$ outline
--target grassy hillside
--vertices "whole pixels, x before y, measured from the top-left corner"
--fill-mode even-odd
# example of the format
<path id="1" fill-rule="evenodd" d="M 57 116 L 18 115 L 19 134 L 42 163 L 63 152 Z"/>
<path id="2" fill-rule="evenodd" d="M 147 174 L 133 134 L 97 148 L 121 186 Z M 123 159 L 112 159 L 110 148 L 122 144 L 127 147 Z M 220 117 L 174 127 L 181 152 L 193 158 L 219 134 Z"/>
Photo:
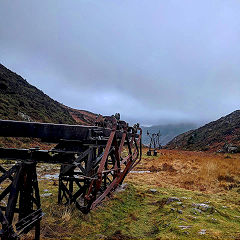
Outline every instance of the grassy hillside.
<path id="1" fill-rule="evenodd" d="M 59 103 L 55 101 L 38 89 L 30 84 L 20 76 L 7 69 L 7 68 L 0 64 L 0 119 L 23 120 L 28 120 L 46 122 L 76 124 L 75 120 L 73 119 L 68 110 Z"/>
<path id="2" fill-rule="evenodd" d="M 240 109 L 230 114 L 215 121 L 209 123 L 193 131 L 187 132 L 176 137 L 170 142 L 167 144 L 167 148 L 172 149 L 198 150 L 218 150 L 222 148 L 226 144 L 231 144 L 235 145 L 240 146 Z"/>
<path id="3" fill-rule="evenodd" d="M 69 112 L 73 118 L 78 124 L 83 125 L 94 125 L 96 120 L 97 115 L 91 112 L 84 110 L 80 110 L 67 107 L 66 107 Z"/>

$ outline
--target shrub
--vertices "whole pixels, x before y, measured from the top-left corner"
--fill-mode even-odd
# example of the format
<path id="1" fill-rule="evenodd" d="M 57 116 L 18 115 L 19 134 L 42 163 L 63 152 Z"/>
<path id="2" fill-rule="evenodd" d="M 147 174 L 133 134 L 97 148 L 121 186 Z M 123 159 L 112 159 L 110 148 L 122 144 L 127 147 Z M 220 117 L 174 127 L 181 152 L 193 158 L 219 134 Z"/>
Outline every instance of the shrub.
<path id="1" fill-rule="evenodd" d="M 0 82 L 0 90 L 5 90 L 3 91 L 7 90 L 8 86 L 7 83 L 3 82 Z"/>

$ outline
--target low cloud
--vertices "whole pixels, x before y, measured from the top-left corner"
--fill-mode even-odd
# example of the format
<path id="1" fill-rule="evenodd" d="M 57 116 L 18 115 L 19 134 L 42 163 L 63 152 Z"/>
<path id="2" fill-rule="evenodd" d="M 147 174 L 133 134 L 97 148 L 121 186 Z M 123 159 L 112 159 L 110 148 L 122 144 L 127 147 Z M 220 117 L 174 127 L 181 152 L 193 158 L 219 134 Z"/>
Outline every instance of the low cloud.
<path id="1" fill-rule="evenodd" d="M 0 62 L 25 78 L 32 84 L 38 87 L 58 101 L 75 108 L 85 109 L 98 113 L 109 115 L 120 112 L 123 118 L 131 122 L 138 122 L 149 125 L 154 124 L 186 122 L 204 123 L 217 118 L 239 108 L 240 96 L 240 71 L 239 67 L 240 57 L 240 4 L 238 0 L 220 1 L 213 0 L 191 1 L 187 0 L 175 1 L 136 0 L 112 1 L 108 0 L 96 1 L 92 0 L 68 1 L 47 0 L 37 2 L 29 0 L 17 1 L 2 0 L 0 4 Z"/>

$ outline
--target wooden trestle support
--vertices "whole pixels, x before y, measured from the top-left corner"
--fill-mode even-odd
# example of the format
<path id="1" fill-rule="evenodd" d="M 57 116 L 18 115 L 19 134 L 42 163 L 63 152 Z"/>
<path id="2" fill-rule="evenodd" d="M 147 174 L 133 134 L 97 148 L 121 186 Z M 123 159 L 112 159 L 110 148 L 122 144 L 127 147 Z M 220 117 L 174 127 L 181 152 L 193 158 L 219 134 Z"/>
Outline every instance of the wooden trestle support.
<path id="1" fill-rule="evenodd" d="M 37 163 L 55 163 L 61 165 L 59 177 L 58 200 L 58 204 L 75 204 L 78 209 L 85 213 L 96 207 L 105 197 L 110 195 L 123 180 L 130 171 L 141 159 L 141 137 L 142 131 L 137 124 L 133 127 L 129 127 L 127 123 L 119 120 L 117 116 L 105 117 L 99 116 L 96 122 L 96 126 L 89 126 L 36 123 L 0 120 L 0 136 L 5 137 L 24 137 L 39 138 L 46 142 L 57 144 L 52 150 L 42 150 L 38 148 L 30 149 L 18 149 L 0 148 L 0 159 L 14 160 L 15 164 L 10 168 L 6 169 L 2 163 L 0 166 L 0 182 L 1 186 L 0 191 L 0 221 L 2 228 L 0 232 L 0 236 L 2 240 L 11 239 L 19 239 L 21 235 L 29 232 L 30 230 L 35 229 L 35 239 L 40 239 L 40 221 L 43 215 L 41 207 L 36 168 Z"/>

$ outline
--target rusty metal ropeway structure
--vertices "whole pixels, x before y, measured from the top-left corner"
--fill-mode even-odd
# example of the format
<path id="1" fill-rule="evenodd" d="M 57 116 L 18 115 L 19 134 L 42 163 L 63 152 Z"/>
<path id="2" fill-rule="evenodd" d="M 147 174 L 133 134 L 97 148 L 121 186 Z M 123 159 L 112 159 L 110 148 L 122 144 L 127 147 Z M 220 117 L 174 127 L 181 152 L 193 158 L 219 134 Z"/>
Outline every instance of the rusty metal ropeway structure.
<path id="1" fill-rule="evenodd" d="M 27 234 L 32 228 L 35 232 L 35 239 L 40 239 L 40 221 L 44 214 L 41 209 L 41 205 L 36 168 L 37 163 L 55 163 L 61 165 L 59 177 L 58 196 L 58 204 L 75 204 L 78 209 L 84 213 L 87 213 L 94 208 L 120 184 L 131 170 L 141 159 L 141 139 L 142 131 L 138 124 L 132 127 L 128 126 L 126 122 L 120 120 L 120 115 L 102 117 L 99 115 L 94 126 L 71 125 L 27 122 L 0 120 L 0 137 L 23 137 L 38 138 L 45 142 L 57 144 L 50 150 L 43 150 L 38 148 L 26 149 L 0 148 L 0 159 L 7 159 L 16 161 L 14 165 L 7 169 L 0 165 L 0 182 L 1 186 L 0 193 L 0 222 L 2 226 L 0 233 L 1 239 L 19 239 L 22 234 Z M 18 221 L 14 222 L 14 216 L 18 216 Z"/>
<path id="2" fill-rule="evenodd" d="M 154 133 L 150 134 L 147 130 L 147 137 L 148 135 L 150 139 L 149 150 L 147 152 L 147 156 L 151 156 L 153 151 L 153 156 L 157 156 L 157 150 L 161 149 L 162 147 L 160 143 L 160 135 L 161 137 L 160 130 L 158 133 Z"/>

